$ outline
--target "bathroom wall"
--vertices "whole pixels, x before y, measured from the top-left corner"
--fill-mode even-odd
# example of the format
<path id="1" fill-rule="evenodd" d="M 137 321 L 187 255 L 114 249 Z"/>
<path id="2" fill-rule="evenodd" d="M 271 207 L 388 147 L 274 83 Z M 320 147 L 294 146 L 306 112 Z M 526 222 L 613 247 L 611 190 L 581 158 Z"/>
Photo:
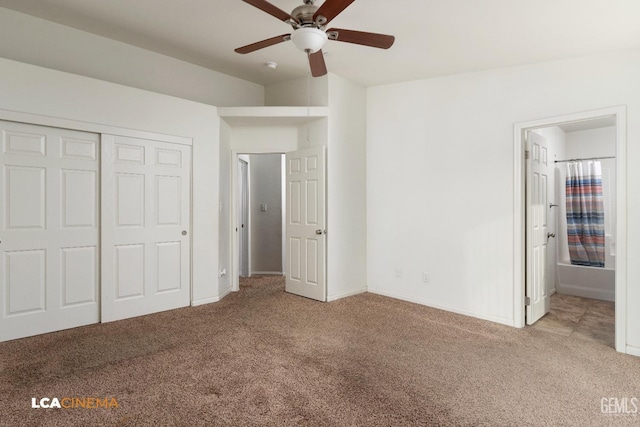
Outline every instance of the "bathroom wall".
<path id="1" fill-rule="evenodd" d="M 250 222 L 251 232 L 251 274 L 283 274 L 282 251 L 282 168 L 282 154 L 258 154 L 250 156 L 250 212 L 251 218 Z"/>

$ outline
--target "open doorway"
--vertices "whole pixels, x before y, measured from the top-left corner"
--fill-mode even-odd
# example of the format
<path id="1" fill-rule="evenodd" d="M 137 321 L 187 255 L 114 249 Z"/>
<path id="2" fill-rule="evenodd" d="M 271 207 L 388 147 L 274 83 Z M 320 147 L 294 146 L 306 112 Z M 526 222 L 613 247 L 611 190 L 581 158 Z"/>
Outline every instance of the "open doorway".
<path id="1" fill-rule="evenodd" d="M 280 171 L 276 178 L 269 179 L 256 172 L 256 161 L 267 159 L 266 155 L 271 153 L 250 153 L 248 173 L 249 237 L 249 274 L 285 275 L 285 291 L 300 296 L 320 301 L 327 301 L 326 246 L 326 184 L 327 180 L 326 167 L 326 149 L 323 145 L 300 150 L 276 153 Z M 241 226 L 238 214 L 239 184 L 239 162 L 241 154 L 233 151 L 231 160 L 232 180 L 232 237 L 231 246 L 232 268 L 232 291 L 240 291 L 239 259 L 239 230 Z M 256 188 L 270 181 L 273 190 L 279 178 L 280 184 L 280 228 L 273 219 L 270 226 L 260 225 L 259 219 L 264 219 L 264 213 L 269 212 L 271 207 L 278 205 L 277 198 L 269 202 L 261 195 L 262 199 L 256 199 L 253 194 L 261 194 Z M 270 244 L 256 244 L 256 222 L 260 230 L 271 235 Z M 256 262 L 256 255 L 264 256 L 272 254 L 270 268 Z M 278 167 L 275 160 L 267 169 L 271 172 Z"/>
<path id="2" fill-rule="evenodd" d="M 624 107 L 619 107 L 541 120 L 516 125 L 516 150 L 521 157 L 516 160 L 517 177 L 516 181 L 516 220 L 517 224 L 516 273 L 522 280 L 516 283 L 514 304 L 517 326 L 529 325 L 567 335 L 573 333 L 614 346 L 619 351 L 624 351 L 625 324 L 626 320 L 625 299 L 626 278 L 624 272 L 626 242 L 624 227 L 624 185 L 625 168 Z M 587 181 L 589 191 L 600 203 L 600 208 L 588 215 L 594 230 L 591 240 L 598 253 L 586 261 L 576 254 L 574 218 L 583 215 L 573 212 L 573 185 L 579 181 Z M 571 171 L 584 168 L 588 171 L 585 178 L 575 179 Z M 567 193 L 568 173 L 571 184 Z"/>
<path id="3" fill-rule="evenodd" d="M 269 154 L 238 154 L 236 166 L 237 177 L 235 190 L 236 210 L 237 251 L 234 255 L 238 262 L 237 274 L 234 278 L 234 286 L 240 277 L 247 278 L 257 275 L 277 275 L 282 276 L 284 272 L 284 214 L 285 192 L 283 186 L 283 154 L 279 153 Z"/>

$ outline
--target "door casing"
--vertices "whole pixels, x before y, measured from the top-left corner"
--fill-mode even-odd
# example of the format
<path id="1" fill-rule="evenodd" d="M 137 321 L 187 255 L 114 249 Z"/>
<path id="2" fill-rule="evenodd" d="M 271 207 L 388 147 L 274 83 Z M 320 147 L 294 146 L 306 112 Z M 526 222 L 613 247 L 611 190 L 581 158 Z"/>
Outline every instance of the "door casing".
<path id="1" fill-rule="evenodd" d="M 239 291 L 240 263 L 240 255 L 239 257 L 240 244 L 239 240 L 240 236 L 239 230 L 238 217 L 239 219 L 238 205 L 240 196 L 238 193 L 239 166 L 240 156 L 244 155 L 259 154 L 275 154 L 284 155 L 283 151 L 257 150 L 245 150 L 239 151 L 231 149 L 231 173 L 230 204 L 231 208 L 230 217 L 231 218 L 229 231 L 231 238 L 231 267 L 228 273 L 230 275 L 231 291 L 235 292 Z M 251 262 L 250 253 L 251 239 L 249 233 L 249 270 Z"/>
<path id="2" fill-rule="evenodd" d="M 251 247 L 250 222 L 250 184 L 249 180 L 250 174 L 250 164 L 248 160 L 239 158 L 237 163 L 238 171 L 238 185 L 237 190 L 239 193 L 237 200 L 238 213 L 237 223 L 239 249 L 239 264 L 238 275 L 244 277 L 249 277 L 251 274 L 251 252 L 249 248 Z"/>
<path id="3" fill-rule="evenodd" d="M 514 261 L 514 283 L 513 294 L 514 326 L 520 328 L 525 326 L 525 299 L 526 267 L 525 239 L 526 223 L 525 214 L 526 210 L 525 185 L 525 131 L 538 128 L 556 126 L 564 123 L 589 120 L 607 117 L 615 117 L 616 127 L 616 196 L 617 211 L 616 222 L 616 247 L 617 251 L 615 266 L 616 273 L 615 284 L 615 348 L 617 352 L 628 353 L 626 337 L 627 323 L 626 299 L 627 281 L 626 267 L 627 263 L 626 192 L 627 194 L 626 171 L 626 106 L 623 105 L 517 123 L 514 126 L 514 173 L 513 177 L 514 187 Z"/>

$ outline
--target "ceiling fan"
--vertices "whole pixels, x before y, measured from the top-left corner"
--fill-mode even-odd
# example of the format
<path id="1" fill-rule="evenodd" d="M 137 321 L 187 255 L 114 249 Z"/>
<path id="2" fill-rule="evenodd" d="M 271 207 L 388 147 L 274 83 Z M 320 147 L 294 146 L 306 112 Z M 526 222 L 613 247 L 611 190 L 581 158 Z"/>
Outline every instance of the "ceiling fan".
<path id="1" fill-rule="evenodd" d="M 319 7 L 314 5 L 315 0 L 303 0 L 304 4 L 295 8 L 290 14 L 282 10 L 265 0 L 242 0 L 292 26 L 294 32 L 270 38 L 235 49 L 236 53 L 245 54 L 289 40 L 293 41 L 297 48 L 307 53 L 312 76 L 317 77 L 327 74 L 327 70 L 322 49 L 327 40 L 332 40 L 386 49 L 390 48 L 395 40 L 395 36 L 336 28 L 326 29 L 326 25 L 339 14 L 355 0 L 327 0 Z"/>

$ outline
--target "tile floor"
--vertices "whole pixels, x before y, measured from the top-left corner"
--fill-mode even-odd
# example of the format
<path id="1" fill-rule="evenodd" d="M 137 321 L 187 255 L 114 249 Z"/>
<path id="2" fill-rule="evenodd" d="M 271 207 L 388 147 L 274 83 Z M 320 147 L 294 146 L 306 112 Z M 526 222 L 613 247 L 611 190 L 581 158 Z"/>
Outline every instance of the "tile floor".
<path id="1" fill-rule="evenodd" d="M 564 336 L 571 336 L 598 342 L 611 347 L 615 347 L 615 306 L 614 302 L 585 298 L 555 293 L 551 298 L 550 312 L 531 327 Z"/>

